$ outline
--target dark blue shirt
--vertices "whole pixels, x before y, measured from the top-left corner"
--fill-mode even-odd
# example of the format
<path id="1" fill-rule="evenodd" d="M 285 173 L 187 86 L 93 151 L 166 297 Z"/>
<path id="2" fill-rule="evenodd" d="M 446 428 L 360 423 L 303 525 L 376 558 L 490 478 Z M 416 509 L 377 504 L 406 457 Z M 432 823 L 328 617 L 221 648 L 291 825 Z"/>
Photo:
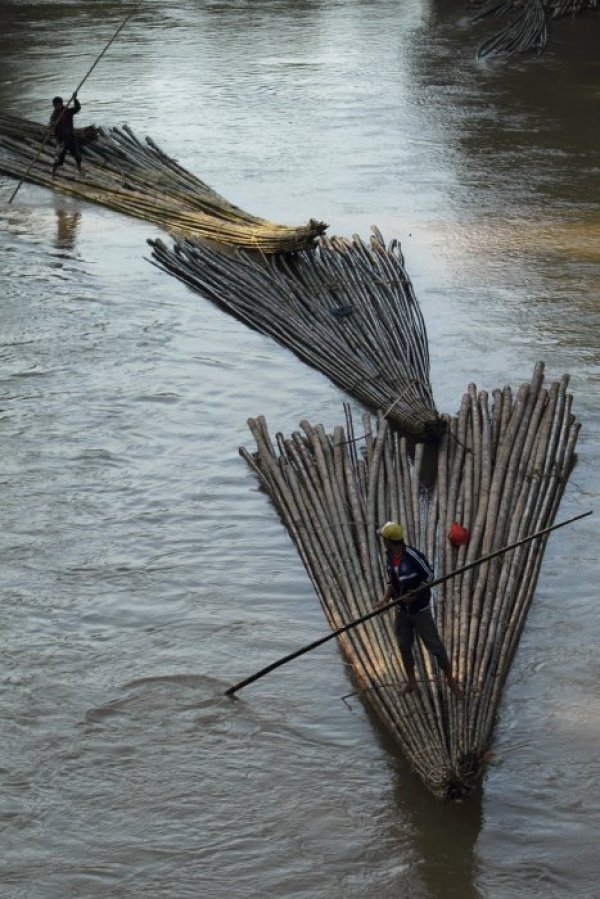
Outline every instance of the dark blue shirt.
<path id="1" fill-rule="evenodd" d="M 433 570 L 424 555 L 413 547 L 405 545 L 400 559 L 388 549 L 387 556 L 387 567 L 388 583 L 391 587 L 393 599 L 398 599 L 423 584 L 429 583 L 433 578 Z M 430 588 L 425 588 L 417 594 L 412 602 L 398 606 L 415 613 L 428 607 L 431 599 L 431 592 Z"/>

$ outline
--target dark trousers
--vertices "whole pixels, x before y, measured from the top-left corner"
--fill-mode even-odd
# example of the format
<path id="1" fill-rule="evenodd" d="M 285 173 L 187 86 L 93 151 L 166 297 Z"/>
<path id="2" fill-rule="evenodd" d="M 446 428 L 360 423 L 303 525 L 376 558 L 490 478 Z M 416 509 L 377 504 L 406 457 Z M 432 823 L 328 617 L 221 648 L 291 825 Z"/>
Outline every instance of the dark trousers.
<path id="1" fill-rule="evenodd" d="M 405 611 L 402 607 L 396 607 L 395 632 L 398 645 L 406 671 L 414 671 L 413 645 L 416 634 L 420 637 L 428 650 L 437 660 L 440 667 L 444 672 L 450 672 L 450 663 L 445 649 L 439 636 L 430 607 L 418 612 Z"/>
<path id="2" fill-rule="evenodd" d="M 54 168 L 56 168 L 63 165 L 64 163 L 67 152 L 70 152 L 79 167 L 81 163 L 81 153 L 78 140 L 74 136 L 63 140 L 58 140 L 56 146 L 56 151 L 54 161 Z"/>

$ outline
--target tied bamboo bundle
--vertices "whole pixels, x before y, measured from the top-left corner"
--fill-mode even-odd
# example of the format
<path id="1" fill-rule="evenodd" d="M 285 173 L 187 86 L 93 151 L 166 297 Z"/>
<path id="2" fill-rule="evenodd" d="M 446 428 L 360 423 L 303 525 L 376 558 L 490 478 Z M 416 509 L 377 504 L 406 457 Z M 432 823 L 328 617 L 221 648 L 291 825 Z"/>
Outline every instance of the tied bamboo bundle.
<path id="1" fill-rule="evenodd" d="M 142 143 L 129 127 L 102 129 L 82 129 L 85 147 L 83 174 L 76 178 L 69 174 L 70 168 L 61 169 L 55 179 L 51 175 L 54 150 L 53 142 L 47 143 L 48 129 L 43 125 L 3 114 L 0 118 L 0 171 L 22 179 L 27 166 L 26 180 L 158 225 L 173 234 L 182 234 L 269 253 L 295 251 L 311 247 L 317 237 L 325 232 L 327 225 L 311 219 L 307 225 L 296 227 L 277 224 L 249 214 L 232 204 L 166 154 L 148 137 Z"/>
<path id="2" fill-rule="evenodd" d="M 271 256 L 268 260 L 240 251 L 226 253 L 216 247 L 182 240 L 169 250 L 161 240 L 149 241 L 154 262 L 242 321 L 293 351 L 300 359 L 327 375 L 332 381 L 374 411 L 384 408 L 386 417 L 406 433 L 437 440 L 442 422 L 435 409 L 429 377 L 429 355 L 425 323 L 405 267 L 399 243 L 394 239 L 387 248 L 380 232 L 373 227 L 369 246 L 356 236 L 351 240 L 337 237 L 320 239 L 315 250 L 288 256 Z"/>
<path id="3" fill-rule="evenodd" d="M 476 0 L 470 4 L 477 9 L 471 20 L 477 21 L 490 16 L 513 16 L 506 26 L 482 44 L 478 51 L 479 58 L 495 55 L 505 55 L 532 50 L 544 50 L 548 39 L 548 20 L 568 15 L 574 15 L 588 9 L 597 9 L 599 0 Z"/>
<path id="4" fill-rule="evenodd" d="M 385 559 L 375 531 L 386 520 L 399 520 L 406 526 L 407 542 L 420 548 L 435 563 L 437 579 L 552 525 L 573 464 L 579 425 L 572 413 L 567 376 L 544 387 L 544 365 L 538 362 L 530 382 L 522 385 L 514 397 L 510 387 L 494 391 L 491 409 L 488 394 L 470 385 L 437 450 L 437 473 L 432 487 L 424 488 L 421 477 L 428 447 L 399 436 L 380 415 L 374 429 L 369 415 L 364 414 L 365 443 L 361 453 L 357 452 L 351 413 L 346 406 L 346 430 L 338 426 L 331 435 L 305 421 L 289 438 L 277 433 L 275 449 L 263 417 L 249 420 L 257 451 L 240 450 L 271 499 L 298 550 L 333 631 L 369 612 L 383 592 Z M 403 695 L 404 674 L 389 612 L 338 636 L 341 651 L 352 668 L 359 692 L 395 739 L 427 787 L 441 799 L 463 798 L 480 779 L 489 756 L 501 694 L 533 596 L 547 541 L 547 534 L 443 582 L 437 589 L 434 603 L 436 623 L 459 681 L 464 686 L 464 698 L 456 699 L 427 652 L 417 643 L 415 650 L 419 684 L 416 692 Z M 471 531 L 468 544 L 456 548 L 446 539 L 451 524 L 458 519 Z"/>

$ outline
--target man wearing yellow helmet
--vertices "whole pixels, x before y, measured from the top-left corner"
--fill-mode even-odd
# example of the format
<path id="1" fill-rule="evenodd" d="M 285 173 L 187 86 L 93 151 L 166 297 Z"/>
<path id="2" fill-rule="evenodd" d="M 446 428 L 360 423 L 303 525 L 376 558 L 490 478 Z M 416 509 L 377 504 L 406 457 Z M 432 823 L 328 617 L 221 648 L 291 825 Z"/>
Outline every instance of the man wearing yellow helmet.
<path id="1" fill-rule="evenodd" d="M 389 520 L 378 532 L 383 539 L 386 551 L 387 575 L 387 585 L 383 596 L 377 605 L 383 605 L 394 599 L 403 600 L 396 605 L 395 632 L 407 679 L 404 692 L 412 692 L 417 688 L 413 650 L 415 634 L 418 634 L 429 651 L 437 660 L 453 693 L 458 697 L 464 694 L 452 674 L 449 659 L 438 633 L 430 608 L 431 590 L 426 586 L 433 578 L 433 570 L 424 555 L 417 549 L 406 544 L 404 540 L 405 535 L 403 525 Z M 415 594 L 406 596 L 421 586 L 424 587 Z"/>

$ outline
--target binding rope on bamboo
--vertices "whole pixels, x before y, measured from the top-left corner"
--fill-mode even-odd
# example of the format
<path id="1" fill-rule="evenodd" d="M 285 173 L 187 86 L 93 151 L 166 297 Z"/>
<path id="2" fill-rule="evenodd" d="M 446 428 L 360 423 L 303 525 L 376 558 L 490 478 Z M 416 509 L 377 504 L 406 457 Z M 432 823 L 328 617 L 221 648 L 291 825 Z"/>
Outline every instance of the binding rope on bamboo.
<path id="1" fill-rule="evenodd" d="M 374 411 L 384 409 L 387 418 L 406 433 L 437 438 L 442 424 L 433 400 L 429 376 L 429 354 L 425 324 L 409 278 L 398 241 L 393 240 L 387 248 L 380 232 L 373 227 L 369 246 L 356 236 L 351 240 L 338 237 L 320 239 L 315 250 L 288 256 L 273 256 L 267 261 L 243 252 L 225 253 L 217 247 L 181 240 L 171 250 L 160 240 L 149 241 L 154 262 L 242 321 L 293 351 L 300 359 L 327 375 L 332 381 Z"/>
<path id="2" fill-rule="evenodd" d="M 537 363 L 531 380 L 513 393 L 508 386 L 494 391 L 491 406 L 487 392 L 469 384 L 457 416 L 447 417 L 447 430 L 437 448 L 437 471 L 433 488 L 423 486 L 421 475 L 426 449 L 422 442 L 412 446 L 380 415 L 374 429 L 369 415 L 363 415 L 364 443 L 361 454 L 356 451 L 351 413 L 346 406 L 347 430 L 339 426 L 329 436 L 322 426 L 301 422 L 301 431 L 271 440 L 264 418 L 248 420 L 257 451 L 239 450 L 271 499 L 300 554 L 330 626 L 354 674 L 358 690 L 396 740 L 423 781 L 438 798 L 461 798 L 480 780 L 489 753 L 502 690 L 530 608 L 550 530 L 574 462 L 579 425 L 573 415 L 567 375 L 545 387 L 543 363 Z M 416 647 L 418 691 L 403 695 L 404 674 L 390 615 L 373 615 L 373 604 L 383 593 L 385 561 L 376 533 L 383 522 L 392 519 L 404 523 L 408 543 L 419 547 L 434 564 L 438 581 L 434 604 L 437 627 L 464 692 L 462 700 L 453 695 L 428 653 Z M 456 548 L 446 537 L 454 521 L 459 521 L 471 532 L 468 544 Z M 367 615 L 360 627 L 345 626 Z M 460 433 L 462 442 L 451 439 Z"/>
<path id="3" fill-rule="evenodd" d="M 47 127 L 41 124 L 0 114 L 0 171 L 21 179 L 28 163 L 27 180 L 34 183 L 158 225 L 173 234 L 201 238 L 238 247 L 257 250 L 265 254 L 293 251 L 309 248 L 326 229 L 326 224 L 311 219 L 305 226 L 280 225 L 252 215 L 232 204 L 166 154 L 148 136 L 143 143 L 128 126 L 99 129 L 92 126 L 76 131 L 84 146 L 83 173 L 77 177 L 70 161 L 54 179 L 51 174 L 54 148 L 45 142 Z"/>
<path id="4" fill-rule="evenodd" d="M 471 4 L 476 10 L 471 20 L 475 22 L 490 16 L 514 16 L 506 26 L 481 45 L 477 54 L 479 58 L 497 55 L 508 55 L 519 52 L 545 49 L 548 39 L 548 20 L 568 15 L 574 15 L 588 9 L 597 9 L 599 0 L 523 0 L 475 0 Z"/>

